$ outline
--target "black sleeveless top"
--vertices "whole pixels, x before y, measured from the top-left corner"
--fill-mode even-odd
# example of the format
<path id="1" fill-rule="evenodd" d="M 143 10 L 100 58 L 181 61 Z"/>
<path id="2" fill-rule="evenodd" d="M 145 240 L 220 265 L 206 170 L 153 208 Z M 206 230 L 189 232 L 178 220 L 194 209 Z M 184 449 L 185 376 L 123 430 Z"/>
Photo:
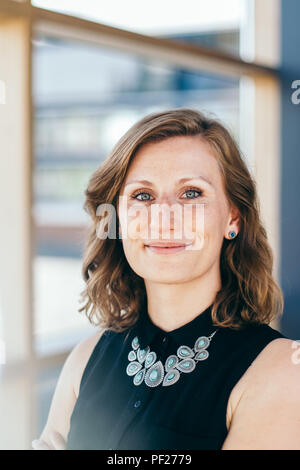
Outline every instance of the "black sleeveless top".
<path id="1" fill-rule="evenodd" d="M 215 327 L 211 321 L 211 306 L 190 322 L 170 332 L 166 332 L 153 324 L 145 309 L 134 326 L 122 333 L 117 333 L 107 329 L 102 335 L 91 355 L 82 376 L 79 393 L 71 418 L 66 448 L 70 450 L 80 449 L 147 450 L 220 449 L 227 435 L 226 418 L 227 403 L 232 389 L 264 347 L 274 339 L 284 337 L 281 333 L 267 325 L 249 326 L 242 330 Z M 168 386 L 158 385 L 150 388 L 143 380 L 138 386 L 133 383 L 134 376 L 127 375 L 126 370 L 129 363 L 128 354 L 133 350 L 132 341 L 137 335 L 141 349 L 148 345 L 157 355 L 156 361 L 161 360 L 163 366 L 170 355 L 176 355 L 179 346 L 184 345 L 193 348 L 198 337 L 203 335 L 208 337 L 217 329 L 207 349 L 208 358 L 196 362 L 196 367 L 188 373 L 182 372 L 178 381 Z"/>

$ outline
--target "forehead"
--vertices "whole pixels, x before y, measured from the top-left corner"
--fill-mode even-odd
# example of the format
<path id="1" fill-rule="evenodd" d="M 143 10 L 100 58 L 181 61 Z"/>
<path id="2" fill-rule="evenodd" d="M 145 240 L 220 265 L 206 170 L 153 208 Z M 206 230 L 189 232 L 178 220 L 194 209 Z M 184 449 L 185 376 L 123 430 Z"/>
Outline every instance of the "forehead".
<path id="1" fill-rule="evenodd" d="M 144 144 L 135 155 L 129 167 L 124 183 L 136 177 L 145 179 L 152 178 L 178 177 L 187 172 L 193 175 L 201 174 L 213 183 L 213 179 L 217 183 L 221 177 L 217 160 L 212 151 L 208 143 L 203 140 L 200 136 L 178 136 L 168 138 L 158 142 Z"/>

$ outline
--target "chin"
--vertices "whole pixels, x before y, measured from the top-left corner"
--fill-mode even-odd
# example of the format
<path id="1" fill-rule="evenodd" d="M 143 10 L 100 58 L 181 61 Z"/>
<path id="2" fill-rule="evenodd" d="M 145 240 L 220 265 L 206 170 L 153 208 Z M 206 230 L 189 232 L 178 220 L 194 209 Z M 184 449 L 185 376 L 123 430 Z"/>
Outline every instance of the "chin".
<path id="1" fill-rule="evenodd" d="M 185 275 L 185 273 L 175 272 L 169 269 L 168 271 L 163 272 L 163 270 L 158 271 L 160 272 L 154 273 L 155 272 L 147 273 L 143 272 L 139 275 L 145 279 L 147 281 L 155 282 L 156 283 L 175 284 L 179 284 L 187 282 L 192 280 L 193 278 L 190 277 L 190 275 Z"/>

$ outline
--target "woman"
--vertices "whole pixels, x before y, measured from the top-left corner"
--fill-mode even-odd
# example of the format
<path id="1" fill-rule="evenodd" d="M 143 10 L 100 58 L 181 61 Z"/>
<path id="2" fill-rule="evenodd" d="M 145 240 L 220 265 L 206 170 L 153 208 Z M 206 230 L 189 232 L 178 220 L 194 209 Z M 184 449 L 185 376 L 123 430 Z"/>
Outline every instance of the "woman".
<path id="1" fill-rule="evenodd" d="M 83 269 L 86 288 L 83 293 L 86 303 L 79 311 L 85 311 L 90 321 L 100 327 L 96 333 L 76 346 L 65 363 L 56 388 L 46 425 L 39 440 L 33 444 L 33 448 L 100 449 L 300 449 L 300 368 L 291 360 L 293 342 L 268 325 L 283 311 L 283 295 L 272 276 L 273 257 L 260 216 L 255 184 L 232 137 L 221 123 L 195 110 L 179 108 L 149 115 L 140 120 L 122 137 L 99 169 L 92 175 L 86 193 L 85 209 L 91 214 L 92 224 L 85 250 Z M 121 239 L 115 238 L 114 219 Z"/>

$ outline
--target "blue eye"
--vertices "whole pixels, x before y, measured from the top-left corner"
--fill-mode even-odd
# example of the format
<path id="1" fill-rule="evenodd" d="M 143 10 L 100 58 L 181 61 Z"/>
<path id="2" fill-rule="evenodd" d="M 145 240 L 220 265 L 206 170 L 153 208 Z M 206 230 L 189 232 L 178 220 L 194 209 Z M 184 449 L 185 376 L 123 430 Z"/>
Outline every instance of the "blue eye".
<path id="1" fill-rule="evenodd" d="M 150 196 L 150 194 L 146 192 L 141 192 L 137 193 L 132 196 L 131 195 L 132 199 L 136 199 L 140 201 L 148 201 L 151 199 L 144 199 L 146 198 L 138 199 L 138 196 L 142 195 L 146 195 Z"/>
<path id="2" fill-rule="evenodd" d="M 201 191 L 199 191 L 195 189 L 190 189 L 186 191 L 185 190 L 185 194 L 192 193 L 198 193 L 199 195 L 203 192 Z M 187 199 L 194 199 L 194 197 L 187 197 Z M 195 196 L 198 197 L 200 196 Z"/>
<path id="3" fill-rule="evenodd" d="M 131 196 L 131 199 L 135 199 L 139 201 L 143 201 L 147 202 L 151 200 L 151 199 L 147 197 L 147 196 L 152 197 L 151 196 L 148 192 L 144 191 L 140 191 L 135 193 Z M 194 199 L 199 197 L 202 193 L 203 192 L 194 188 L 187 188 L 183 194 L 190 194 L 198 193 L 198 195 L 190 197 L 191 196 L 183 197 L 186 199 Z M 138 196 L 142 196 L 140 200 L 138 197 Z M 145 198 L 144 195 L 146 195 L 146 196 Z"/>

